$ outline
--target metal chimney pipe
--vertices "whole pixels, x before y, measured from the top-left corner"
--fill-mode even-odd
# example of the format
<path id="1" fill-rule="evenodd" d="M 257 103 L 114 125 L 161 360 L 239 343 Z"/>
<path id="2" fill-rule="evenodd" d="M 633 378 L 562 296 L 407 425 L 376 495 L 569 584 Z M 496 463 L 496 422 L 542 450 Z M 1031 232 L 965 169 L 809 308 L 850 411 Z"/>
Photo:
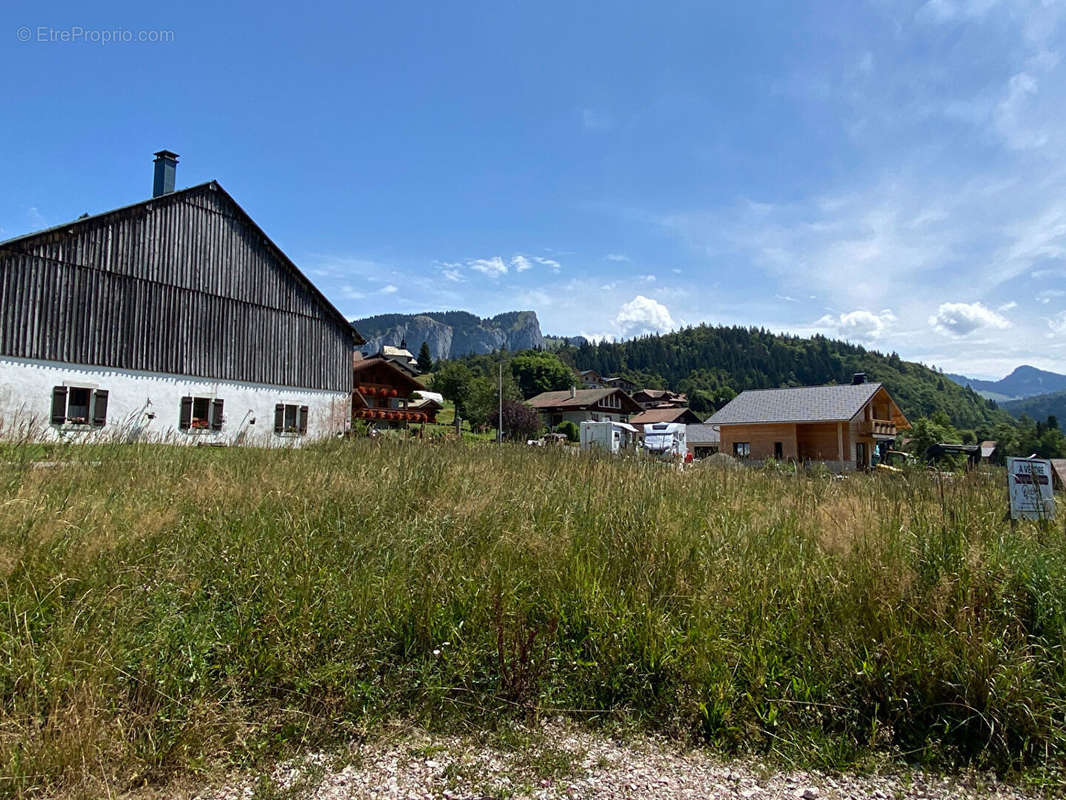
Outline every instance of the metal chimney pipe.
<path id="1" fill-rule="evenodd" d="M 178 155 L 168 150 L 162 150 L 155 153 L 154 170 L 153 197 L 157 197 L 174 191 L 175 187 L 176 166 L 178 162 Z"/>

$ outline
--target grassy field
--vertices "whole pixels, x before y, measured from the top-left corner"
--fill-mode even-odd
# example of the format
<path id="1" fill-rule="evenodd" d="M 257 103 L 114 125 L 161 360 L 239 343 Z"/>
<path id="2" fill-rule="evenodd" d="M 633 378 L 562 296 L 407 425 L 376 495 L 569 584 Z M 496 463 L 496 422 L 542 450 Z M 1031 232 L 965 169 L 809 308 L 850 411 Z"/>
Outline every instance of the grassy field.
<path id="1" fill-rule="evenodd" d="M 251 764 L 361 733 L 395 716 L 442 728 L 492 726 L 557 712 L 593 724 L 648 726 L 733 752 L 752 751 L 803 764 L 843 768 L 885 757 L 944 768 L 967 764 L 1054 785 L 1066 766 L 1066 542 L 1063 527 L 1005 524 L 1002 472 L 938 480 L 924 473 L 848 478 L 697 466 L 682 473 L 658 464 L 589 458 L 562 449 L 366 440 L 291 451 L 224 450 L 146 446 L 0 449 L 0 794 L 93 796 L 201 771 Z"/>

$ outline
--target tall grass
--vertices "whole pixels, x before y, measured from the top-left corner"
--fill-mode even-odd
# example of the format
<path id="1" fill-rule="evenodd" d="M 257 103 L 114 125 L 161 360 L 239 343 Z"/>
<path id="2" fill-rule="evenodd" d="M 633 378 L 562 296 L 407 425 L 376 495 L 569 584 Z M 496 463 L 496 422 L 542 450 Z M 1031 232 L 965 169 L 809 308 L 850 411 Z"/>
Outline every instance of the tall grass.
<path id="1" fill-rule="evenodd" d="M 965 764 L 1057 781 L 1066 759 L 1066 547 L 1063 530 L 1005 523 L 1002 475 L 971 474 L 940 485 L 926 474 L 832 478 L 765 471 L 687 469 L 528 448 L 360 440 L 301 450 L 268 451 L 110 445 L 41 449 L 25 444 L 0 451 L 0 793 L 24 797 L 51 790 L 91 796 L 202 769 L 251 761 L 362 732 L 384 717 L 410 715 L 429 725 L 480 725 L 552 711 L 595 722 L 616 719 L 697 737 L 727 751 L 751 750 L 842 768 L 876 752 L 944 767 Z"/>

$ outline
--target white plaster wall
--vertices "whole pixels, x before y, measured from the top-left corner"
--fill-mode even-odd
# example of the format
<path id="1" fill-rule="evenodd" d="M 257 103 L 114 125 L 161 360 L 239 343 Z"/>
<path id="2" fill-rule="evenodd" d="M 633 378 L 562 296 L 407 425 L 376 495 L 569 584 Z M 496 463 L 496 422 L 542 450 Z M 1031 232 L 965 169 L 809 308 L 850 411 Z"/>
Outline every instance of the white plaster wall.
<path id="1" fill-rule="evenodd" d="M 562 421 L 570 421 L 579 426 L 582 421 L 591 420 L 594 413 L 599 421 L 611 421 L 620 422 L 624 421 L 624 415 L 620 412 L 612 413 L 599 411 L 593 412 L 581 410 L 577 411 L 567 411 L 562 414 Z M 546 427 L 551 427 L 552 414 L 548 413 L 542 413 L 541 418 L 542 424 Z"/>
<path id="2" fill-rule="evenodd" d="M 36 440 L 145 440 L 192 444 L 245 444 L 257 446 L 291 446 L 343 432 L 350 426 L 351 395 L 339 392 L 209 379 L 5 357 L 0 357 L 0 436 L 7 438 L 30 438 Z M 106 424 L 101 428 L 87 429 L 70 425 L 54 426 L 50 424 L 53 387 L 62 385 L 90 387 L 109 391 Z M 183 431 L 179 429 L 180 400 L 184 396 L 220 398 L 224 401 L 222 431 Z M 277 403 L 309 406 L 307 434 L 274 434 L 274 412 Z"/>

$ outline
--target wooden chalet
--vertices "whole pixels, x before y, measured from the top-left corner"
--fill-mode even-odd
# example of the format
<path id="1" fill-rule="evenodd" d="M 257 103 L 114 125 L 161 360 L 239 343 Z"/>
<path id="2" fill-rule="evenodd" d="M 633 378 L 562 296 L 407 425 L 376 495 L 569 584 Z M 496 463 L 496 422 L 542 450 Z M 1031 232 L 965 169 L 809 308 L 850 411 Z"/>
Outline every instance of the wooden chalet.
<path id="1" fill-rule="evenodd" d="M 573 387 L 569 390 L 546 392 L 525 401 L 538 412 L 544 425 L 552 430 L 566 420 L 578 425 L 583 421 L 605 421 L 628 422 L 630 415 L 638 413 L 642 410 L 627 394 L 619 389 L 606 388 L 596 389 L 577 389 Z"/>
<path id="2" fill-rule="evenodd" d="M 215 180 L 175 191 L 176 154 L 164 150 L 155 154 L 153 197 L 123 208 L 89 216 L 0 243 L 0 434 L 73 441 L 99 435 L 125 439 L 163 438 L 180 443 L 281 445 L 343 432 L 350 421 L 351 353 L 363 341 L 345 318 Z"/>
<path id="3" fill-rule="evenodd" d="M 899 431 L 910 427 L 907 420 L 881 383 L 867 383 L 863 375 L 856 375 L 852 385 L 839 385 L 744 391 L 706 421 L 719 427 L 721 452 L 743 459 L 769 459 L 824 463 L 835 471 L 865 469 L 873 463 L 875 450 L 883 457 Z"/>
<path id="4" fill-rule="evenodd" d="M 644 388 L 632 393 L 633 398 L 643 409 L 662 408 L 683 408 L 688 406 L 687 396 L 682 393 L 675 393 L 671 391 Z"/>
<path id="5" fill-rule="evenodd" d="M 352 418 L 388 427 L 404 426 L 409 423 L 423 423 L 431 420 L 425 410 L 414 410 L 409 407 L 413 396 L 423 389 L 422 385 L 388 358 L 375 356 L 364 359 L 357 357 L 353 363 Z"/>

